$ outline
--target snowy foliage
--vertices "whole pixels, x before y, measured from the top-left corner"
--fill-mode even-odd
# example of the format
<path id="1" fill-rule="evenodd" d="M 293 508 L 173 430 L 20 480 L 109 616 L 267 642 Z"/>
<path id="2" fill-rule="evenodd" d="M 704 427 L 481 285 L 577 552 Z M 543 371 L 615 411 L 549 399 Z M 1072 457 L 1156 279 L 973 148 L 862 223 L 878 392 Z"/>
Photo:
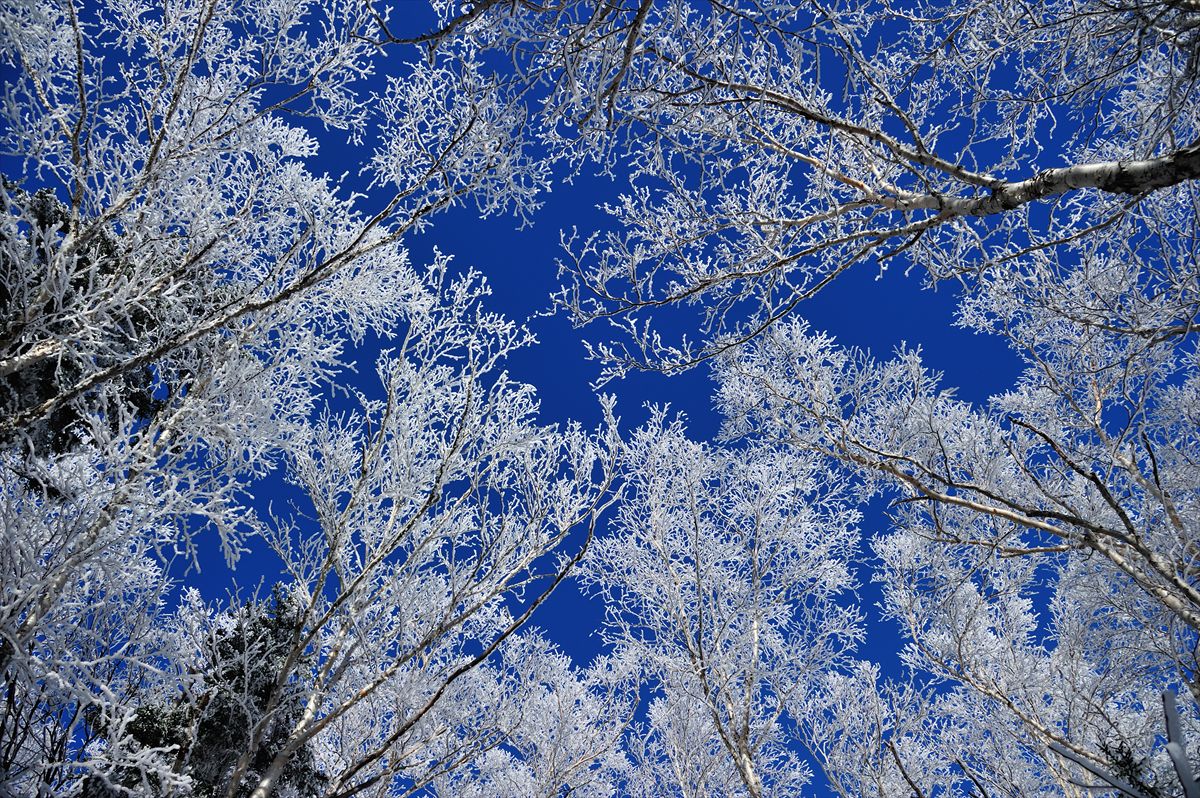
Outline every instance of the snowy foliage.
<path id="1" fill-rule="evenodd" d="M 410 9 L 354 0 L 5 1 L 0 6 L 5 87 L 0 107 L 0 639 L 0 796 L 589 796 L 1049 796 L 1196 797 L 1200 734 L 1200 230 L 1200 5 L 1193 0 L 796 3 L 771 0 L 487 0 L 431 3 L 432 28 L 410 32 Z M 613 397 L 599 396 L 600 427 L 539 422 L 536 388 L 510 377 L 504 363 L 534 335 L 490 308 L 487 278 L 438 253 L 416 264 L 404 243 L 455 204 L 532 223 L 554 181 L 594 170 L 628 182 L 601 230 L 566 231 L 560 306 L 580 322 L 611 321 L 613 338 L 593 343 L 606 380 L 636 369 L 713 368 L 722 440 L 697 442 L 665 407 L 640 428 L 622 431 Z M 803 321 L 804 302 L 847 270 L 895 265 L 957 292 L 960 326 L 1006 340 L 1025 366 L 1017 382 L 983 404 L 960 400 L 911 348 L 884 357 L 847 349 Z M 569 577 L 606 608 L 599 656 L 582 663 L 529 623 Z M 216 553 L 235 574 L 226 600 L 205 599 L 188 581 Z M 868 631 L 899 629 L 898 663 L 879 662 Z M 326 170 L 322 146 L 333 136 L 353 162 Z M 885 503 L 886 519 L 860 532 L 866 506 Z"/>
<path id="2" fill-rule="evenodd" d="M 839 483 L 824 484 L 822 460 L 768 447 L 722 450 L 689 441 L 680 422 L 669 423 L 659 412 L 650 425 L 634 434 L 626 445 L 630 491 L 615 517 L 612 535 L 598 541 L 584 563 L 582 578 L 604 597 L 608 612 L 606 639 L 618 652 L 635 660 L 656 690 L 645 724 L 636 728 L 636 765 L 625 791 L 634 796 L 795 794 L 808 780 L 807 768 L 792 746 L 799 735 L 800 711 L 826 671 L 842 665 L 862 633 L 857 610 L 843 603 L 854 584 L 848 567 L 857 545 L 856 517 Z"/>

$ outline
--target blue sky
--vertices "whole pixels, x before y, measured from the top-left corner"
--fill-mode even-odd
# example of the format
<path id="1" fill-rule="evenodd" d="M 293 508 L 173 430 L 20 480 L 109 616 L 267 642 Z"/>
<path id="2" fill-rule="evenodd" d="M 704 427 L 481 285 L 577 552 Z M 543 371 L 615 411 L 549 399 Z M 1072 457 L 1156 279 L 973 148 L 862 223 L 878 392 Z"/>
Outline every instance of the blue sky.
<path id="1" fill-rule="evenodd" d="M 403 241 L 414 264 L 430 264 L 439 252 L 452 256 L 456 270 L 482 273 L 492 290 L 483 307 L 529 327 L 539 342 L 511 355 L 506 365 L 511 376 L 536 388 L 544 424 L 578 423 L 593 429 L 601 423 L 601 403 L 593 386 L 602 373 L 602 364 L 587 357 L 588 346 L 606 341 L 612 332 L 602 323 L 577 328 L 566 313 L 553 311 L 551 296 L 561 288 L 559 269 L 563 231 L 577 231 L 581 238 L 618 232 L 604 207 L 632 189 L 629 174 L 618 160 L 603 170 L 583 164 L 568 182 L 560 167 L 552 189 L 539 196 L 540 208 L 520 217 L 504 214 L 481 218 L 473 198 L 431 217 Z M 903 249 L 884 272 L 873 258 L 855 264 L 793 312 L 815 332 L 825 333 L 841 345 L 887 360 L 898 348 L 920 349 L 925 367 L 941 374 L 940 385 L 976 407 L 1014 386 L 1023 364 L 1004 339 L 959 328 L 954 324 L 961 286 L 951 280 L 929 288 L 924 264 L 907 261 L 914 249 Z M 614 395 L 622 433 L 628 438 L 649 417 L 651 405 L 685 416 L 691 437 L 720 446 L 721 416 L 713 409 L 714 386 L 706 363 L 679 374 L 637 373 L 606 383 L 599 391 Z M 286 577 L 264 543 L 248 540 L 249 549 L 233 569 L 225 563 L 217 536 L 197 519 L 195 540 L 201 570 L 190 569 L 182 556 L 170 565 L 178 587 L 195 586 L 215 605 L 269 595 L 272 584 Z M 288 124 L 306 125 L 321 149 L 303 164 L 313 174 L 328 174 L 346 194 L 361 197 L 356 207 L 366 219 L 394 198 L 395 185 L 374 189 L 365 165 L 386 133 L 377 121 L 357 143 L 302 116 L 287 116 Z M 871 577 L 883 572 L 871 560 L 870 538 L 889 530 L 886 495 L 863 507 L 857 595 L 841 599 L 861 606 L 867 635 L 857 654 L 880 665 L 883 676 L 900 676 L 901 625 L 881 618 L 879 586 Z M 601 598 L 584 596 L 569 579 L 530 621 L 582 667 L 601 651 L 599 631 L 606 614 Z M 1045 130 L 1037 145 L 1008 161 L 995 142 L 973 143 L 971 152 L 938 154 L 967 163 L 996 154 L 997 174 L 1023 177 L 1059 163 L 1064 132 L 1077 122 L 1064 113 L 1062 130 Z M 246 487 L 255 510 L 273 509 L 286 518 L 292 503 L 301 530 L 310 509 L 306 498 L 287 485 L 282 469 Z M 352 348 L 356 366 L 336 378 L 372 397 L 380 394 L 374 361 L 392 342 L 372 335 Z M 398 75 L 400 84 L 421 49 L 391 46 L 381 49 L 375 75 L 359 84 L 363 98 L 384 90 L 387 80 Z M 399 6 L 391 18 L 393 33 L 410 36 L 435 26 L 428 0 L 391 0 Z M 669 162 L 694 170 L 687 187 L 701 195 L 734 187 L 743 178 L 736 168 L 720 186 L 695 185 L 711 155 L 703 146 Z M 698 334 L 680 321 L 695 309 L 672 307 L 653 317 L 670 344 L 681 334 Z M 463 106 L 447 105 L 427 119 L 394 125 L 401 134 L 448 128 L 437 124 Z M 9 156 L 0 165 L 0 171 L 25 176 L 27 189 L 38 187 L 28 162 Z M 1027 229 L 1036 236 L 1055 206 L 1047 201 L 1030 210 Z M 338 410 L 353 408 L 354 393 L 332 390 L 328 405 Z M 1034 643 L 1057 644 L 1046 612 Z M 397 172 L 410 172 L 421 156 L 400 150 Z M 942 120 L 954 128 L 964 110 L 943 105 Z M 126 56 L 112 47 L 103 52 L 110 72 Z M 1037 608 L 1044 609 L 1054 581 L 1046 579 L 1046 593 L 1028 596 Z M 276 85 L 265 89 L 272 99 L 288 95 L 292 87 Z M 493 53 L 484 58 L 505 76 L 502 56 Z M 564 547 L 571 555 L 583 541 L 580 531 Z M 105 7 L 103 0 L 82 0 L 89 13 Z M 527 156 L 550 158 L 534 140 Z M 636 140 L 638 120 L 619 130 Z M 917 682 L 939 678 L 934 671 L 913 674 Z M 778 192 L 805 190 L 765 181 Z M 939 263 L 941 273 L 953 273 L 959 263 Z M 895 43 L 886 30 L 880 34 L 883 49 Z M 531 599 L 543 582 L 512 601 Z M 537 103 L 538 87 L 519 97 Z M 985 228 L 995 220 L 962 221 Z M 737 165 L 757 165 L 754 154 Z M 996 112 L 984 104 L 983 121 Z M 822 72 L 816 79 L 823 85 L 832 77 Z M 201 189 L 221 194 L 220 185 Z M 764 205 L 781 195 L 764 196 Z"/>
<path id="2" fill-rule="evenodd" d="M 564 313 L 546 315 L 552 294 L 559 286 L 560 231 L 576 228 L 584 235 L 611 227 L 611 218 L 596 207 L 628 190 L 627 176 L 618 169 L 616 178 L 585 173 L 568 183 L 557 180 L 527 227 L 510 214 L 481 218 L 471 201 L 433 217 L 431 227 L 405 240 L 414 263 L 431 262 L 435 249 L 453 256 L 459 269 L 475 269 L 485 275 L 493 292 L 486 306 L 517 321 L 527 321 L 540 343 L 511 356 L 510 374 L 537 387 L 544 423 L 579 421 L 592 427 L 600 422 L 600 406 L 591 385 L 600 374 L 600 364 L 587 359 L 584 340 L 603 341 L 608 331 L 600 324 L 579 330 Z M 860 348 L 884 358 L 901 345 L 920 347 L 928 367 L 944 373 L 943 385 L 955 387 L 960 397 L 977 403 L 1010 386 L 1019 371 L 1019 361 L 1004 341 L 954 327 L 957 286 L 946 282 L 935 291 L 925 288 L 920 267 L 905 275 L 905 263 L 898 258 L 885 273 L 872 260 L 857 264 L 798 309 L 815 330 L 829 333 L 842 345 Z M 618 412 L 626 433 L 647 419 L 646 404 L 666 405 L 686 415 L 691 436 L 700 440 L 715 440 L 721 419 L 711 406 L 712 385 L 705 365 L 681 374 L 636 373 L 608 384 L 602 390 L 616 395 Z M 581 664 L 598 652 L 598 641 L 592 634 L 604 615 L 601 603 L 581 596 L 570 582 L 532 620 Z M 242 559 L 233 575 L 224 565 L 213 534 L 200 536 L 202 572 L 184 577 L 211 599 L 222 600 L 236 581 L 244 597 L 261 584 L 265 590 L 278 575 L 272 555 L 255 551 Z M 346 176 L 345 190 L 367 192 L 364 206 L 369 210 L 381 205 L 382 197 L 371 197 L 366 178 L 356 171 L 370 156 L 378 130 L 368 130 L 363 144 L 352 146 L 342 133 L 309 126 L 320 142 L 320 153 L 307 164 L 311 172 Z M 881 624 L 870 609 L 879 596 L 863 568 L 861 593 L 872 638 L 863 654 L 893 664 L 899 647 L 889 624 Z M 419 31 L 434 22 L 424 0 L 402 0 L 393 18 L 395 31 Z M 390 71 L 402 72 L 416 50 L 389 49 L 377 64 L 378 74 L 362 87 L 365 92 L 381 89 Z M 259 506 L 281 505 L 291 498 L 276 475 L 252 488 Z M 345 376 L 374 389 L 373 352 L 369 346 L 359 352 L 357 373 Z M 862 527 L 866 539 L 885 528 L 881 503 L 866 509 Z"/>
<path id="3" fill-rule="evenodd" d="M 527 227 L 510 214 L 481 218 L 470 201 L 433 217 L 431 226 L 406 240 L 413 263 L 431 262 L 435 249 L 453 256 L 458 269 L 474 269 L 484 274 L 493 292 L 485 306 L 531 327 L 540 343 L 511 355 L 508 368 L 514 377 L 537 387 L 544 424 L 578 421 L 592 427 L 600 422 L 600 406 L 592 386 L 601 371 L 598 363 L 587 358 L 584 340 L 603 341 L 608 332 L 601 323 L 578 329 L 564 313 L 549 314 L 551 295 L 559 286 L 560 231 L 578 228 L 582 235 L 611 228 L 611 218 L 596 207 L 628 189 L 628 181 L 585 174 L 568 183 L 557 182 Z M 862 348 L 883 359 L 900 345 L 920 346 L 928 368 L 944 373 L 943 386 L 954 387 L 960 397 L 977 403 L 1011 386 L 1019 371 L 1019 361 L 1003 340 L 954 327 L 958 285 L 944 282 L 935 290 L 924 287 L 921 268 L 906 274 L 899 258 L 883 273 L 873 260 L 855 265 L 797 311 L 818 331 L 830 333 L 841 345 Z M 690 435 L 697 440 L 715 440 L 721 420 L 711 403 L 713 388 L 706 365 L 680 374 L 635 373 L 601 388 L 614 396 L 625 433 L 646 421 L 646 404 L 666 405 L 687 416 Z M 585 599 L 568 581 L 531 621 L 582 665 L 600 650 L 593 632 L 604 616 L 600 601 Z M 272 554 L 253 552 L 241 560 L 234 577 L 224 565 L 212 534 L 201 536 L 202 574 L 189 576 L 210 599 L 224 599 L 234 579 L 244 592 L 277 577 Z M 335 175 L 368 157 L 374 130 L 358 148 L 347 144 L 340 133 L 315 130 L 322 150 L 309 164 L 311 171 Z M 868 615 L 868 657 L 893 665 L 900 646 L 889 625 L 878 621 L 870 608 L 879 597 L 867 569 L 862 569 L 860 595 Z M 274 477 L 253 488 L 259 506 L 281 506 L 290 497 Z M 375 387 L 370 344 L 357 357 L 358 373 L 344 375 L 371 392 Z M 862 527 L 865 539 L 886 528 L 880 501 L 865 511 Z M 350 172 L 346 188 L 366 191 L 365 181 Z M 381 67 L 402 67 L 402 58 L 384 59 Z M 368 208 L 378 204 L 369 195 L 365 203 Z"/>
<path id="4" fill-rule="evenodd" d="M 881 275 L 875 262 L 863 262 L 850 270 L 798 310 L 815 329 L 830 333 L 843 345 L 863 348 L 882 358 L 903 344 L 921 347 L 929 368 L 945 373 L 944 385 L 955 387 L 960 397 L 977 403 L 1011 386 L 1019 371 L 1020 362 L 1004 340 L 953 327 L 958 285 L 943 284 L 935 291 L 923 287 L 920 269 L 906 276 L 897 263 Z M 556 185 L 530 227 L 519 231 L 516 220 L 507 216 L 480 219 L 472 206 L 458 207 L 436 218 L 431 229 L 408 241 L 414 262 L 429 257 L 434 247 L 455 256 L 458 266 L 482 271 L 494 290 L 489 305 L 514 319 L 525 319 L 550 307 L 550 295 L 559 285 L 556 260 L 561 254 L 559 232 L 575 226 L 583 233 L 605 228 L 610 219 L 595 207 L 614 198 L 624 186 L 606 177 L 576 180 L 574 185 Z M 529 319 L 529 326 L 538 334 L 539 344 L 516 354 L 509 360 L 512 375 L 537 387 L 544 421 L 599 423 L 599 407 L 590 385 L 599 375 L 599 364 L 587 359 L 584 340 L 602 341 L 607 331 L 599 324 L 579 330 L 563 313 Z M 618 397 L 617 409 L 627 432 L 646 420 L 646 403 L 667 405 L 687 415 L 691 437 L 707 441 L 716 438 L 721 419 L 710 403 L 713 389 L 706 366 L 680 374 L 635 373 L 602 388 Z M 598 650 L 591 633 L 603 615 L 603 607 L 580 596 L 569 583 L 532 620 L 577 660 L 585 661 Z M 899 645 L 888 624 L 880 623 L 868 609 L 868 657 L 894 664 Z M 882 502 L 865 509 L 863 531 L 866 538 L 883 529 Z M 860 596 L 871 607 L 879 595 L 864 571 Z"/>

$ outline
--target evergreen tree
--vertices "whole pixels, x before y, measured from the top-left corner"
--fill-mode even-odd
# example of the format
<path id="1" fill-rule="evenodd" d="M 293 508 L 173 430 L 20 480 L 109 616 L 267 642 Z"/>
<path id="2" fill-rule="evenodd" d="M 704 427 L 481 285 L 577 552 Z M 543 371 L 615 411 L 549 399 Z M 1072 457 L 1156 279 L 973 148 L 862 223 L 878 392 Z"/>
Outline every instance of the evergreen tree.
<path id="1" fill-rule="evenodd" d="M 278 583 L 267 602 L 247 604 L 234 618 L 234 625 L 218 640 L 211 662 L 208 698 L 201 710 L 188 751 L 188 770 L 194 781 L 196 798 L 207 798 L 230 794 L 227 781 L 243 751 L 251 750 L 250 767 L 232 795 L 247 798 L 269 765 L 285 744 L 304 707 L 304 693 L 293 674 L 305 672 L 302 664 L 288 667 L 286 659 L 302 629 L 303 620 L 299 608 L 285 595 Z M 325 779 L 316 765 L 310 748 L 302 746 L 291 759 L 278 785 L 285 791 L 289 784 L 299 796 L 319 795 Z M 280 685 L 280 674 L 286 667 L 292 676 Z M 263 728 L 256 744 L 251 738 L 255 726 Z"/>
<path id="2" fill-rule="evenodd" d="M 250 795 L 260 776 L 283 747 L 303 707 L 303 694 L 293 676 L 280 685 L 279 673 L 287 667 L 286 658 L 302 628 L 303 618 L 278 584 L 267 601 L 250 602 L 227 616 L 230 623 L 217 632 L 202 675 L 202 694 L 170 703 L 150 703 L 140 706 L 126 730 L 143 748 L 173 750 L 173 768 L 191 777 L 191 798 L 217 798 L 228 795 L 244 798 Z M 301 747 L 290 761 L 280 781 L 280 788 L 301 797 L 320 795 L 326 779 L 309 748 Z M 105 798 L 150 790 L 161 796 L 158 783 L 145 785 L 140 774 L 130 771 L 112 785 L 93 777 L 84 783 L 83 798 Z M 230 778 L 240 758 L 249 750 L 249 766 L 239 784 L 231 789 Z M 303 663 L 291 667 L 289 673 L 303 672 Z M 257 741 L 251 741 L 257 727 Z"/>
<path id="3" fill-rule="evenodd" d="M 140 341 L 154 334 L 159 324 L 153 308 L 134 304 L 107 320 L 102 350 L 86 356 L 73 350 L 72 341 L 79 337 L 80 315 L 70 312 L 75 305 L 86 305 L 98 282 L 133 278 L 134 270 L 122 255 L 118 240 L 106 231 L 92 231 L 65 267 L 54 264 L 56 252 L 67 233 L 80 234 L 87 226 L 72 218 L 71 209 L 45 187 L 29 195 L 4 179 L 5 189 L 17 193 L 27 218 L 0 226 L 0 356 L 7 365 L 0 372 L 0 415 L 13 416 L 57 399 L 61 394 L 79 381 L 88 369 L 107 367 L 134 353 Z M 32 455 L 62 454 L 78 445 L 83 423 L 90 417 L 105 418 L 111 426 L 123 417 L 145 420 L 163 408 L 163 395 L 156 394 L 156 373 L 148 365 L 130 369 L 107 392 L 95 391 L 60 402 L 25 428 L 25 445 Z M 57 341 L 58 347 L 39 346 L 34 341 Z M 9 443 L 10 433 L 0 443 Z"/>

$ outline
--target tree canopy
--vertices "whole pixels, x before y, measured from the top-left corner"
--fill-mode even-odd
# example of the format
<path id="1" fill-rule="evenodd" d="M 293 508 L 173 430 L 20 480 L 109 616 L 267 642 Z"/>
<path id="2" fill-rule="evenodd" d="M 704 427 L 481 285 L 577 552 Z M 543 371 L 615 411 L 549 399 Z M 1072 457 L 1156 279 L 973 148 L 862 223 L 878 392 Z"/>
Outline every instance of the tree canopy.
<path id="1" fill-rule="evenodd" d="M 0 796 L 479 796 L 793 796 L 1200 796 L 1200 4 L 1191 0 L 959 0 L 488 0 L 400 4 L 299 0 L 7 0 L 0 5 L 5 81 L 0 132 Z M 563 228 L 559 261 L 524 264 L 562 280 L 544 305 L 573 320 L 592 359 L 597 426 L 541 415 L 537 390 L 507 369 L 537 336 L 490 295 L 489 263 L 455 264 L 452 239 L 424 260 L 409 253 L 454 208 L 535 228 L 570 181 L 606 176 L 602 225 Z M 891 353 L 851 349 L 806 319 L 806 304 L 851 272 L 892 270 L 954 297 L 956 326 L 1006 342 L 1020 373 L 984 402 L 961 398 L 912 341 Z M 667 395 L 637 395 L 637 372 L 709 374 L 721 434 L 699 440 Z M 538 626 L 572 583 L 600 610 L 594 651 L 573 651 Z M 844 328 L 890 320 L 846 306 Z M 645 404 L 647 422 L 627 423 L 617 411 Z M 233 579 L 212 583 L 219 558 Z"/>

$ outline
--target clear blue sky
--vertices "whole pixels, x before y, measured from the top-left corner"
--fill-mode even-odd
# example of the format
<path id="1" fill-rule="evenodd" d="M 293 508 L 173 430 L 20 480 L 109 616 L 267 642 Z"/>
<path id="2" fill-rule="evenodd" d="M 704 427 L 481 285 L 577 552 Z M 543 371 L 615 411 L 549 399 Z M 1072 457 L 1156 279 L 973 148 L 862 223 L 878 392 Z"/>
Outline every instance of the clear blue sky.
<path id="1" fill-rule="evenodd" d="M 582 234 L 604 229 L 611 220 L 595 206 L 615 199 L 628 183 L 585 175 L 570 184 L 556 183 L 530 226 L 519 230 L 519 220 L 507 215 L 481 219 L 471 203 L 433 217 L 431 228 L 406 240 L 414 263 L 429 262 L 435 248 L 454 256 L 458 267 L 483 272 L 494 292 L 487 307 L 518 321 L 527 320 L 541 343 L 514 355 L 509 363 L 512 376 L 536 386 L 542 405 L 542 421 L 549 423 L 577 420 L 591 426 L 599 422 L 599 406 L 590 385 L 599 375 L 599 364 L 587 360 L 583 339 L 602 340 L 607 331 L 600 324 L 580 331 L 564 315 L 538 316 L 550 306 L 550 294 L 558 287 L 557 260 L 562 254 L 559 231 L 577 227 Z M 898 258 L 882 276 L 873 261 L 856 265 L 798 310 L 816 330 L 828 332 L 844 345 L 864 348 L 883 358 L 901 344 L 921 347 L 928 367 L 945 373 L 944 385 L 956 387 L 961 398 L 979 402 L 1011 385 L 1020 365 L 1003 341 L 954 328 L 955 285 L 945 284 L 936 292 L 923 288 L 919 268 L 907 277 Z M 713 440 L 721 420 L 711 407 L 712 386 L 705 366 L 680 375 L 635 374 L 603 388 L 618 397 L 618 412 L 627 431 L 645 421 L 645 404 L 669 405 L 687 416 L 692 437 Z M 591 633 L 602 617 L 604 608 L 581 597 L 569 583 L 534 618 L 534 622 L 579 662 L 587 661 L 598 649 Z M 312 171 L 336 176 L 348 170 L 347 189 L 366 191 L 366 183 L 355 171 L 371 155 L 373 130 L 359 147 L 347 144 L 341 134 L 311 129 L 321 142 L 321 153 L 307 165 Z M 212 545 L 202 551 L 203 575 L 191 577 L 211 599 L 224 596 L 231 576 Z M 240 562 L 235 581 L 245 589 L 276 577 L 270 556 L 251 555 Z M 893 661 L 899 645 L 886 626 L 869 619 L 869 656 Z M 401 2 L 395 20 L 416 31 L 432 22 L 424 2 Z M 378 86 L 389 70 L 403 70 L 404 62 L 416 56 L 414 51 L 389 50 L 379 66 Z M 257 502 L 281 504 L 289 498 L 275 479 L 256 487 Z M 360 353 L 358 376 L 371 391 L 374 374 L 369 347 Z M 867 538 L 886 524 L 877 506 L 865 515 L 862 528 Z M 868 609 L 878 595 L 865 574 L 861 596 Z M 377 198 L 367 197 L 368 210 L 379 203 Z"/>

